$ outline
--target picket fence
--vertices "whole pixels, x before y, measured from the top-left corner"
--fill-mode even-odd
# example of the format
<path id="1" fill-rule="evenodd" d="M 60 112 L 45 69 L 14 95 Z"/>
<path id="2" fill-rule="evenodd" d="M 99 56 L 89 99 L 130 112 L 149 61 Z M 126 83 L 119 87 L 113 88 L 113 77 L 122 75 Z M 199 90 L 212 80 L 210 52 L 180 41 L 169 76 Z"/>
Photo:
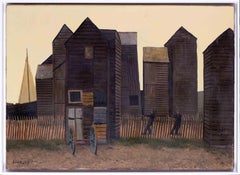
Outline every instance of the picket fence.
<path id="1" fill-rule="evenodd" d="M 9 140 L 32 140 L 36 139 L 49 140 L 58 139 L 63 140 L 64 138 L 65 127 L 64 120 L 62 117 L 53 118 L 52 116 L 41 116 L 37 118 L 25 117 L 17 117 L 6 120 L 6 139 Z M 20 120 L 19 118 L 24 118 L 24 120 Z"/>
<path id="2" fill-rule="evenodd" d="M 163 116 L 165 117 L 156 117 L 153 124 L 152 129 L 152 133 L 150 134 L 143 135 L 144 130 L 147 125 L 148 119 L 147 117 L 136 117 L 128 115 L 129 116 L 123 116 L 121 119 L 120 137 L 123 138 L 139 138 L 160 139 L 178 138 L 193 139 L 202 139 L 203 137 L 203 117 L 200 115 L 193 115 L 183 114 L 182 119 L 181 126 L 179 130 L 179 135 L 170 135 L 171 128 L 173 127 L 174 123 L 174 118 Z"/>
<path id="3" fill-rule="evenodd" d="M 148 121 L 148 117 L 136 116 L 125 115 L 121 117 L 120 123 L 120 138 L 138 138 L 161 139 L 165 139 L 178 137 L 182 138 L 191 139 L 203 139 L 203 117 L 199 115 L 194 116 L 192 115 L 183 115 L 180 129 L 179 131 L 180 135 L 170 135 L 170 131 L 174 124 L 174 119 L 169 117 L 156 117 L 154 121 L 151 134 L 142 135 L 143 133 Z M 23 117 L 19 117 L 13 118 L 6 120 L 6 140 L 32 140 L 36 139 L 49 140 L 58 139 L 63 140 L 65 135 L 65 122 L 63 117 L 59 117 L 55 118 L 51 116 L 41 116 L 37 118 Z M 24 120 L 20 120 L 19 118 L 24 118 Z"/>

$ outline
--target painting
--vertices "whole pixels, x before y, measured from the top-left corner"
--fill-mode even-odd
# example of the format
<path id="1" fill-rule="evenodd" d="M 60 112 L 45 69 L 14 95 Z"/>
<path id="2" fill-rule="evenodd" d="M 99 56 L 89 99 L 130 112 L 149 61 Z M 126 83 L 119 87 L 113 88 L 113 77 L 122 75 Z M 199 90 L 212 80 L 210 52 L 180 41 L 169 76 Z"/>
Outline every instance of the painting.
<path id="1" fill-rule="evenodd" d="M 236 61 L 235 45 L 237 37 L 236 17 L 237 3 L 214 3 L 210 4 L 192 3 L 187 4 L 155 3 L 114 3 L 110 4 L 96 3 L 65 3 L 23 3 L 5 3 L 6 19 L 5 23 L 6 31 L 6 102 L 5 106 L 6 110 L 4 127 L 6 135 L 4 139 L 6 160 L 4 171 L 17 172 L 116 172 L 163 172 L 168 173 L 182 171 L 205 172 L 203 171 L 236 172 L 236 161 L 237 143 L 235 119 L 238 114 L 235 109 L 236 97 L 235 93 L 237 73 L 235 69 Z"/>

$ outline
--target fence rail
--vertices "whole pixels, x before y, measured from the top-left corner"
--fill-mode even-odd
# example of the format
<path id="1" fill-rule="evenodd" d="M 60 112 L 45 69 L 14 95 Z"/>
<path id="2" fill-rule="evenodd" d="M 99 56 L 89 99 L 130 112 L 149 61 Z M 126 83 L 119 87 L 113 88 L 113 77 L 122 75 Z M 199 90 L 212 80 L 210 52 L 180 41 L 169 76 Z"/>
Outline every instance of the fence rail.
<path id="1" fill-rule="evenodd" d="M 197 139 L 202 139 L 203 135 L 203 121 L 202 116 L 196 115 L 197 116 L 189 115 L 183 115 L 180 129 L 179 131 L 180 135 L 175 135 L 171 136 L 170 131 L 174 123 L 174 119 L 169 117 L 156 117 L 152 129 L 152 134 L 141 135 L 147 125 L 148 119 L 147 117 L 143 117 L 127 116 L 125 115 L 121 117 L 120 133 L 120 137 L 129 138 L 142 138 L 161 139 L 165 139 L 175 137 L 185 138 L 188 139 L 192 138 Z M 63 140 L 65 132 L 65 122 L 63 117 L 59 117 L 55 118 L 51 116 L 43 116 L 36 118 L 25 117 L 20 117 L 25 119 L 23 120 L 19 120 L 19 117 L 8 119 L 6 122 L 6 140 L 27 140 L 42 139 L 47 140 L 58 139 Z"/>
<path id="2" fill-rule="evenodd" d="M 36 118 L 25 117 L 24 120 L 19 120 L 19 117 L 12 118 L 11 120 L 6 120 L 6 139 L 9 140 L 29 140 L 40 139 L 47 140 L 58 139 L 63 140 L 64 138 L 64 133 L 65 129 L 64 120 L 62 117 L 55 118 L 55 119 L 51 116 L 43 116 Z"/>
<path id="3" fill-rule="evenodd" d="M 174 118 L 168 117 L 156 117 L 153 124 L 152 129 L 152 133 L 150 134 L 143 135 L 144 130 L 147 125 L 148 119 L 147 117 L 143 117 L 123 116 L 121 119 L 120 137 L 127 138 L 142 138 L 161 139 L 165 139 L 175 137 L 177 137 L 189 139 L 202 139 L 203 137 L 203 117 L 198 115 L 188 115 L 184 114 L 182 118 L 181 126 L 179 130 L 179 135 L 170 135 L 171 128 L 173 127 L 174 123 Z"/>

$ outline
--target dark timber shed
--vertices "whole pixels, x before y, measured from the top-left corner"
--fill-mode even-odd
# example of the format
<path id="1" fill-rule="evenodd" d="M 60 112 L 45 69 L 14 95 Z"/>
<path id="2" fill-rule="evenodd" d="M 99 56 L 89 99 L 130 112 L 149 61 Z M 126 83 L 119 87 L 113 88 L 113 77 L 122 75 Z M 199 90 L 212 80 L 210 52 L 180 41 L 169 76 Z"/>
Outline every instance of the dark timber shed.
<path id="1" fill-rule="evenodd" d="M 72 115 L 79 115 L 75 118 L 80 118 L 79 125 L 79 139 L 88 139 L 90 126 L 93 123 L 99 123 L 106 124 L 106 132 L 105 134 L 106 138 L 102 142 L 106 142 L 113 138 L 118 138 L 120 133 L 120 121 L 121 101 L 120 96 L 121 90 L 120 86 L 121 78 L 121 48 L 119 34 L 114 30 L 101 30 L 87 17 L 65 44 L 67 53 L 66 60 L 66 101 L 66 116 L 67 118 Z"/>
<path id="2" fill-rule="evenodd" d="M 66 52 L 65 43 L 70 37 L 73 33 L 68 27 L 64 24 L 60 31 L 54 39 L 52 43 L 52 47 L 53 53 L 52 55 L 53 59 L 52 65 L 53 63 L 53 99 L 54 117 L 57 118 L 61 117 L 61 118 L 65 116 L 65 100 L 66 96 L 65 91 L 66 68 Z"/>
<path id="3" fill-rule="evenodd" d="M 121 102 L 122 108 L 121 106 L 122 111 L 120 112 L 124 115 L 125 114 L 136 115 L 141 114 L 141 101 L 140 88 L 139 77 L 138 64 L 137 43 L 137 33 L 135 32 L 119 32 L 120 37 L 121 41 L 121 48 L 122 52 L 121 56 L 122 70 L 121 75 L 122 73 L 121 86 Z"/>
<path id="4" fill-rule="evenodd" d="M 197 46 L 196 42 L 197 38 L 194 36 L 183 27 L 180 27 L 175 33 L 167 42 L 164 46 L 168 48 L 169 64 L 169 110 L 170 114 L 175 112 L 177 108 L 181 113 L 193 114 L 197 112 L 197 96 L 198 98 L 197 89 Z"/>
<path id="5" fill-rule="evenodd" d="M 64 24 L 61 30 L 54 39 L 52 44 L 53 50 L 52 55 L 39 66 L 36 75 L 37 97 L 37 107 L 38 115 L 43 115 L 52 116 L 56 119 L 63 116 L 65 119 L 66 142 L 68 140 L 69 128 L 73 123 L 69 118 L 75 118 L 76 122 L 76 126 L 77 140 L 85 141 L 89 139 L 90 130 L 90 126 L 94 123 L 101 125 L 101 133 L 98 138 L 98 142 L 105 143 L 111 139 L 120 137 L 121 94 L 121 43 L 119 35 L 116 30 L 101 30 L 87 17 L 74 33 Z"/>
<path id="6" fill-rule="evenodd" d="M 36 78 L 36 83 L 37 101 L 37 115 L 40 116 L 53 116 L 54 112 L 53 105 L 53 71 L 52 60 L 52 56 L 51 56 L 45 60 L 41 65 L 38 65 L 37 69 Z"/>
<path id="7" fill-rule="evenodd" d="M 144 47 L 143 50 L 143 75 L 144 95 L 143 93 L 144 99 L 144 115 L 148 115 L 153 110 L 158 114 L 156 115 L 165 116 L 169 111 L 169 106 L 168 101 L 169 103 L 168 86 L 169 86 L 168 81 L 169 78 L 168 75 L 169 64 L 168 51 L 166 47 Z"/>
<path id="8" fill-rule="evenodd" d="M 223 146 L 224 145 L 232 145 L 234 136 L 234 33 L 232 29 L 227 29 L 214 41 L 209 45 L 203 53 L 204 57 L 204 131 L 203 135 L 204 141 L 211 145 Z"/>

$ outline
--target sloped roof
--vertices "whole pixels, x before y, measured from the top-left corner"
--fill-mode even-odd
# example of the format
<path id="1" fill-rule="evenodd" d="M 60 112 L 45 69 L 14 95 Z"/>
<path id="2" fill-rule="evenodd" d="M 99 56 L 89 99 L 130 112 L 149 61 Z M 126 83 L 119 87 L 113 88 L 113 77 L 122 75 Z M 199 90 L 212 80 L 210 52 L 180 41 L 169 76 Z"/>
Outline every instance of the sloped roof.
<path id="1" fill-rule="evenodd" d="M 230 28 L 229 28 L 226 30 L 215 39 L 203 52 L 204 53 L 208 50 L 215 45 L 220 43 L 224 37 L 232 37 L 234 40 L 234 31 Z"/>
<path id="2" fill-rule="evenodd" d="M 104 38 L 104 39 L 108 41 L 108 44 L 110 48 L 115 48 L 115 44 L 116 36 L 117 31 L 115 30 L 102 29 L 100 30 L 102 34 L 102 35 Z"/>
<path id="3" fill-rule="evenodd" d="M 60 30 L 59 32 L 54 39 L 54 40 L 59 39 L 65 38 L 65 39 L 70 37 L 73 33 L 68 27 L 65 23 Z"/>
<path id="4" fill-rule="evenodd" d="M 53 78 L 53 65 L 51 64 L 44 64 L 42 65 L 38 65 L 37 69 L 36 78 L 37 79 L 48 79 Z"/>
<path id="5" fill-rule="evenodd" d="M 48 64 L 52 64 L 53 62 L 53 56 L 51 54 L 46 60 L 41 63 L 41 65 Z"/>
<path id="6" fill-rule="evenodd" d="M 144 47 L 143 50 L 143 61 L 146 62 L 169 62 L 168 51 L 169 50 L 165 47 Z"/>
<path id="7" fill-rule="evenodd" d="M 167 47 L 173 43 L 183 39 L 192 39 L 196 40 L 197 38 L 183 27 L 181 26 L 172 36 L 164 45 L 166 47 Z"/>
<path id="8" fill-rule="evenodd" d="M 66 42 L 65 44 L 68 45 L 68 43 L 69 43 L 74 40 L 74 39 L 79 37 L 79 33 L 80 33 L 84 30 L 86 30 L 85 27 L 85 26 L 88 27 L 87 29 L 92 31 L 99 32 L 101 35 L 101 32 L 98 28 L 90 19 L 90 18 L 87 17 L 81 24 L 77 29 L 72 35 Z M 87 31 L 83 31 L 85 32 Z M 92 27 L 89 27 L 90 26 Z"/>
<path id="9" fill-rule="evenodd" d="M 137 45 L 137 32 L 119 32 L 119 34 L 122 46 L 123 45 Z"/>

